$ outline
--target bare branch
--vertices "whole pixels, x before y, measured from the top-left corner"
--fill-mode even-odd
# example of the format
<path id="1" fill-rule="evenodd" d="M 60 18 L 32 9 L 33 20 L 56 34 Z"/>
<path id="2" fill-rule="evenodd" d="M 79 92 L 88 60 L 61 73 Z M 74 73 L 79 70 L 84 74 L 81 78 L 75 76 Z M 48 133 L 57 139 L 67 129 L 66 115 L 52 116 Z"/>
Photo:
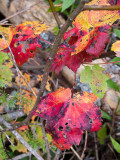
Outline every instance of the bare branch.
<path id="1" fill-rule="evenodd" d="M 72 146 L 71 149 L 75 155 L 76 155 L 79 160 L 83 160 L 82 159 L 79 155 L 74 149 Z"/>

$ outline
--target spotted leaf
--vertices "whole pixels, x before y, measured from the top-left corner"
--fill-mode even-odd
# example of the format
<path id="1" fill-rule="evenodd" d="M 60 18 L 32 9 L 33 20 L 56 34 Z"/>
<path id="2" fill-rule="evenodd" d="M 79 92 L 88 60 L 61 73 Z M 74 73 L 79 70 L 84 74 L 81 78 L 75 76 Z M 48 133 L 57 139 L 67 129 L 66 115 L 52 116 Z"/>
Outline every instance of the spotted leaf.
<path id="1" fill-rule="evenodd" d="M 97 97 L 92 93 L 89 93 L 85 92 L 81 95 L 77 93 L 71 99 L 71 90 L 69 89 L 60 88 L 60 89 L 41 98 L 39 103 L 38 104 L 38 109 L 32 113 L 34 114 L 32 115 L 37 115 L 41 117 L 46 120 L 47 120 L 46 129 L 47 132 L 52 135 L 53 141 L 53 142 L 56 146 L 62 150 L 66 149 L 70 149 L 70 147 L 74 144 L 79 145 L 81 139 L 82 133 L 83 135 L 84 130 L 95 131 L 99 130 L 101 125 L 101 113 L 99 107 L 95 106 L 93 102 L 96 101 Z"/>

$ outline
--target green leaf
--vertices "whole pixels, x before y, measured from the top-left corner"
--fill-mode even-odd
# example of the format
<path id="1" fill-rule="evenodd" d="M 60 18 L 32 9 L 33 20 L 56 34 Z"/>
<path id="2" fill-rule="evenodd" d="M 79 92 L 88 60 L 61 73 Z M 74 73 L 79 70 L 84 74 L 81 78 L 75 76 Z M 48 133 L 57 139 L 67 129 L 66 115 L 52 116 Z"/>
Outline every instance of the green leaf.
<path id="1" fill-rule="evenodd" d="M 8 53 L 0 52 L 0 64 L 2 64 L 5 60 L 9 59 L 8 55 L 6 54 Z"/>
<path id="2" fill-rule="evenodd" d="M 120 62 L 117 62 L 115 61 L 120 61 L 120 57 L 117 57 L 113 58 L 110 62 L 116 62 L 116 64 L 118 65 L 120 65 Z"/>
<path id="3" fill-rule="evenodd" d="M 59 7 L 55 6 L 54 8 L 56 12 L 59 12 L 61 9 L 61 7 Z M 52 12 L 51 6 L 48 10 L 48 12 Z"/>
<path id="4" fill-rule="evenodd" d="M 55 35 L 57 35 L 59 31 L 59 29 L 58 25 L 55 27 L 54 27 L 53 31 Z"/>
<path id="5" fill-rule="evenodd" d="M 81 73 L 80 80 L 80 82 L 84 83 L 88 83 L 90 86 L 94 94 L 98 97 L 103 98 L 104 94 L 107 90 L 107 83 L 106 81 L 110 78 L 104 68 L 103 68 L 96 64 L 96 66 L 95 64 L 92 68 L 88 66 L 85 67 L 85 71 L 84 69 Z"/>
<path id="6" fill-rule="evenodd" d="M 36 129 L 36 134 L 37 136 L 36 137 L 39 141 L 40 145 L 44 152 L 45 151 L 46 151 L 45 143 L 45 139 L 44 141 L 42 130 L 40 126 L 37 126 Z M 52 137 L 47 133 L 46 135 L 49 143 L 53 142 L 52 141 Z"/>
<path id="7" fill-rule="evenodd" d="M 102 118 L 109 120 L 113 119 L 107 114 L 107 113 L 102 110 L 101 109 L 102 116 L 103 114 Z"/>
<path id="8" fill-rule="evenodd" d="M 107 83 L 108 87 L 116 91 L 120 92 L 120 88 L 116 83 L 111 80 L 107 80 Z"/>
<path id="9" fill-rule="evenodd" d="M 97 136 L 99 140 L 100 144 L 104 144 L 105 140 L 107 136 L 107 131 L 106 124 L 104 124 L 101 129 L 97 132 Z"/>
<path id="10" fill-rule="evenodd" d="M 120 30 L 116 29 L 114 29 L 114 33 L 116 34 L 119 39 L 120 37 Z"/>
<path id="11" fill-rule="evenodd" d="M 114 139 L 110 136 L 111 141 L 114 148 L 119 154 L 120 152 L 120 144 Z"/>
<path id="12" fill-rule="evenodd" d="M 8 57 L 7 53 L 0 52 L 0 87 L 2 88 L 6 86 L 7 85 L 5 84 L 10 85 L 12 78 L 12 72 L 9 67 L 9 64 L 11 64 L 11 62 L 4 63 L 7 61 L 5 60 L 9 60 L 9 55 Z"/>
<path id="13" fill-rule="evenodd" d="M 65 11 L 65 10 L 71 6 L 75 1 L 76 0 L 63 0 L 62 11 L 61 12 Z"/>
<path id="14" fill-rule="evenodd" d="M 54 5 L 59 4 L 63 2 L 63 0 L 55 0 L 55 2 L 53 2 Z"/>

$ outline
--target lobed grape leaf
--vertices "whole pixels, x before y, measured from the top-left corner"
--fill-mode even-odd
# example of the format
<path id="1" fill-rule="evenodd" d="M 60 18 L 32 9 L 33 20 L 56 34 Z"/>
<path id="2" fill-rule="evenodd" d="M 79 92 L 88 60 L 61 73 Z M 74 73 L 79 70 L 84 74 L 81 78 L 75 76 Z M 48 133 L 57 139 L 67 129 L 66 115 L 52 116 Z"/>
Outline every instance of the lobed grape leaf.
<path id="1" fill-rule="evenodd" d="M 85 92 L 81 95 L 77 93 L 71 99 L 71 91 L 72 90 L 68 89 L 61 88 L 56 91 L 47 95 L 42 97 L 39 102 L 37 110 L 33 112 L 33 115 L 36 115 L 41 117 L 46 120 L 47 120 L 46 131 L 50 134 L 52 135 L 53 140 L 53 144 L 54 144 L 59 148 L 62 150 L 66 149 L 70 149 L 70 147 L 74 144 L 79 145 L 81 138 L 82 135 L 84 130 L 95 131 L 99 130 L 101 125 L 101 113 L 99 107 L 95 106 L 93 102 L 98 98 L 92 93 L 89 93 Z"/>
<path id="2" fill-rule="evenodd" d="M 107 89 L 107 83 L 106 81 L 110 78 L 108 74 L 105 70 L 105 69 L 96 64 L 96 66 L 95 64 L 92 68 L 88 66 L 85 67 L 85 71 L 84 69 L 81 73 L 80 81 L 83 83 L 89 83 L 90 86 L 94 94 L 98 97 L 102 98 Z"/>

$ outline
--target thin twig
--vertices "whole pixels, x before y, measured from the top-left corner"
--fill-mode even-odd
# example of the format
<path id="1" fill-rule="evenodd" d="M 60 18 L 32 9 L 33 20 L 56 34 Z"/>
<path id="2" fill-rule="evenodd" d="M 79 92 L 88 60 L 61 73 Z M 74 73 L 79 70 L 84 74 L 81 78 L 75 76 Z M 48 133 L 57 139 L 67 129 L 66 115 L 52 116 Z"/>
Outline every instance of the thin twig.
<path id="1" fill-rule="evenodd" d="M 77 153 L 79 153 L 81 151 L 81 147 L 80 147 L 77 149 Z M 74 153 L 70 159 L 71 160 L 73 160 L 75 156 Z"/>
<path id="2" fill-rule="evenodd" d="M 54 91 L 58 90 L 57 89 L 57 86 L 54 81 L 50 76 L 49 78 L 52 83 L 54 87 Z"/>
<path id="3" fill-rule="evenodd" d="M 60 29 L 62 26 L 62 24 L 58 16 L 53 4 L 52 0 L 48 0 L 51 8 L 52 10 L 52 12 L 59 27 Z"/>
<path id="4" fill-rule="evenodd" d="M 13 132 L 12 130 L 12 132 L 21 143 L 36 157 L 36 159 L 40 160 L 44 160 L 34 149 L 30 146 L 18 132 L 14 130 Z M 1 115 L 0 118 L 0 124 L 1 124 L 8 128 L 8 129 L 12 129 L 12 128 L 11 124 L 10 124 L 3 119 Z"/>
<path id="5" fill-rule="evenodd" d="M 119 106 L 119 100 L 118 98 L 118 103 L 114 111 L 113 110 L 112 120 L 111 131 L 110 129 L 111 136 L 114 131 L 114 129 L 115 117 L 116 113 Z"/>
<path id="6" fill-rule="evenodd" d="M 82 64 L 86 64 L 91 65 L 100 64 L 101 65 L 112 64 L 120 62 L 120 61 L 115 61 L 117 62 L 112 62 L 100 63 L 88 63 L 90 62 L 86 63 L 88 62 Z"/>
<path id="7" fill-rule="evenodd" d="M 58 160 L 61 154 L 61 150 L 59 149 L 57 149 L 56 154 L 54 160 Z"/>
<path id="8" fill-rule="evenodd" d="M 35 97 L 37 98 L 37 95 L 36 94 L 30 85 L 27 81 L 26 79 L 22 74 L 20 70 L 19 71 L 19 72 L 21 76 L 30 89 Z"/>
<path id="9" fill-rule="evenodd" d="M 49 146 L 48 141 L 45 130 L 43 123 L 43 120 L 41 118 L 42 128 L 41 126 L 42 130 L 42 131 L 45 142 L 47 153 L 47 160 L 51 160 L 51 156 Z"/>
<path id="10" fill-rule="evenodd" d="M 94 131 L 93 136 L 94 134 L 95 147 L 95 152 L 96 160 L 99 160 L 98 151 L 97 141 L 96 137 L 96 133 Z"/>
<path id="11" fill-rule="evenodd" d="M 11 159 L 8 160 L 19 160 L 29 156 L 30 155 L 32 154 L 30 153 L 24 153 L 22 154 L 17 156 Z"/>
<path id="12" fill-rule="evenodd" d="M 88 133 L 88 131 L 85 131 L 85 142 L 84 146 L 81 157 L 83 159 L 84 158 L 84 154 L 86 150 L 87 146 Z"/>
<path id="13" fill-rule="evenodd" d="M 5 133 L 4 133 L 8 140 L 11 144 L 14 148 L 15 146 L 14 145 L 7 134 Z M 0 126 L 0 129 L 3 130 L 2 126 Z"/>
<path id="14" fill-rule="evenodd" d="M 117 157 L 113 149 L 109 143 L 108 144 L 107 143 L 108 147 L 115 157 L 116 159 L 117 160 Z"/>
<path id="15" fill-rule="evenodd" d="M 64 160 L 65 154 L 66 154 L 66 150 L 64 150 L 62 157 L 60 160 Z"/>
<path id="16" fill-rule="evenodd" d="M 120 10 L 120 5 L 111 5 L 113 6 L 109 5 L 111 6 L 103 5 L 99 6 L 95 5 L 85 5 L 84 8 L 84 10 Z"/>
<path id="17" fill-rule="evenodd" d="M 3 132 L 1 132 L 1 139 L 3 146 L 4 149 L 7 156 L 10 158 L 10 157 L 6 149 L 5 144 L 3 140 Z"/>
<path id="18" fill-rule="evenodd" d="M 46 66 L 44 65 L 40 65 L 38 66 L 23 66 L 19 67 L 20 69 L 25 70 L 39 70 L 44 68 Z"/>
<path id="19" fill-rule="evenodd" d="M 79 155 L 74 149 L 72 146 L 71 149 L 75 155 L 76 155 L 79 160 L 83 160 L 82 159 Z"/>

